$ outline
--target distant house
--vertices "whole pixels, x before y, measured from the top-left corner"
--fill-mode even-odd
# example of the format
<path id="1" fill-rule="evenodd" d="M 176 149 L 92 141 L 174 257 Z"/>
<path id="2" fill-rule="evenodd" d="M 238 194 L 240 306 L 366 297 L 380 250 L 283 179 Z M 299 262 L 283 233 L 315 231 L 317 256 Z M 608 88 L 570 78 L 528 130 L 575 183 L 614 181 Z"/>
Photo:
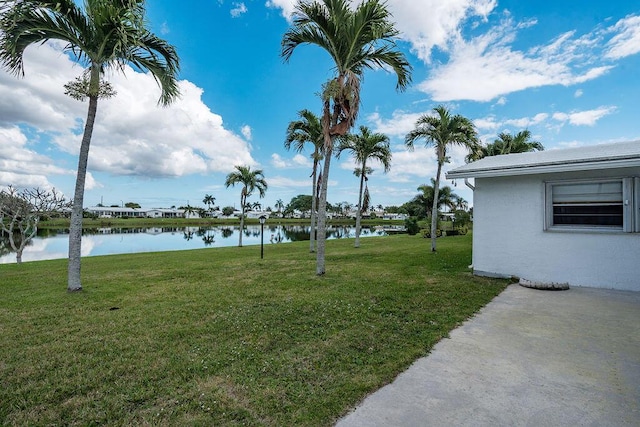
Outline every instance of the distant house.
<path id="1" fill-rule="evenodd" d="M 97 206 L 87 208 L 87 211 L 93 214 L 97 215 L 101 218 L 121 218 L 125 217 L 127 218 L 146 217 L 146 210 L 133 208 L 123 207 L 109 207 Z"/>
<path id="2" fill-rule="evenodd" d="M 408 217 L 408 215 L 401 213 L 384 213 L 383 218 L 383 220 L 406 220 Z"/>
<path id="3" fill-rule="evenodd" d="M 446 174 L 447 179 L 474 178 L 473 272 L 478 275 L 504 277 L 515 276 L 539 283 L 568 283 L 572 285 L 633 290 L 640 291 L 640 141 L 488 157 L 453 170 Z"/>
<path id="4" fill-rule="evenodd" d="M 124 207 L 108 207 L 97 206 L 87 208 L 87 211 L 101 218 L 181 218 L 185 217 L 185 211 L 180 209 L 157 208 L 151 209 L 132 208 Z M 195 216 L 187 216 L 190 218 L 198 218 L 199 216 L 196 212 Z"/>

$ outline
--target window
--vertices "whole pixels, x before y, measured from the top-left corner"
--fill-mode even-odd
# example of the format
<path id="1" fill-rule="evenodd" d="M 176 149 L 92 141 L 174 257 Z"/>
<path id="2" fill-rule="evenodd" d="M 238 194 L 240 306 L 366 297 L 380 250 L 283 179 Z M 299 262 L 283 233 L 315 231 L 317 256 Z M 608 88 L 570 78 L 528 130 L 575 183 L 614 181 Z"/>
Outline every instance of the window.
<path id="1" fill-rule="evenodd" d="M 633 190 L 634 185 L 638 187 L 639 178 L 621 178 L 619 179 L 610 179 L 583 181 L 562 181 L 546 183 L 546 229 L 588 229 L 625 231 L 629 232 L 640 231 L 638 220 L 640 215 L 634 215 L 634 199 L 638 199 Z M 636 187 L 636 194 L 640 190 Z"/>

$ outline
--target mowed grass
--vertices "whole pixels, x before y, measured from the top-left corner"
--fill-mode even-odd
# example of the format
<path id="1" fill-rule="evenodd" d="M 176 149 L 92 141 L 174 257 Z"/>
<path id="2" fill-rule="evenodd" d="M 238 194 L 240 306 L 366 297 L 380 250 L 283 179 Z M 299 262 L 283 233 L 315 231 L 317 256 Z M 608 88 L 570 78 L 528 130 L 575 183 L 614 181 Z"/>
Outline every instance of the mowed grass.
<path id="1" fill-rule="evenodd" d="M 391 381 L 394 377 L 505 288 L 505 281 L 472 277 L 467 267 L 471 261 L 471 236 L 460 236 L 438 239 L 438 254 L 429 253 L 429 239 L 405 235 L 362 239 L 360 249 L 353 248 L 353 239 L 327 241 L 327 275 L 315 277 L 315 255 L 308 252 L 308 242 L 265 246 L 265 259 L 260 259 L 260 246 L 83 258 L 83 292 L 74 294 L 66 293 L 66 259 L 0 266 L 0 425 L 330 425 L 370 393 Z"/>

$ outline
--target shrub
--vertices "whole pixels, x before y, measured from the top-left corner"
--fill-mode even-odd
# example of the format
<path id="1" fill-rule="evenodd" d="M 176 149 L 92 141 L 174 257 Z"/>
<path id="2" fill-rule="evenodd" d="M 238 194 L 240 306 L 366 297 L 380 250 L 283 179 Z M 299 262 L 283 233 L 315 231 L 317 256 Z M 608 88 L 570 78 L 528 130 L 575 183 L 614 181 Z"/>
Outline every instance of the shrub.
<path id="1" fill-rule="evenodd" d="M 405 226 L 409 235 L 416 235 L 420 230 L 417 219 L 415 217 L 412 217 L 405 219 Z"/>
<path id="2" fill-rule="evenodd" d="M 464 235 L 468 234 L 467 233 L 467 229 L 465 228 L 455 228 L 457 229 L 447 230 L 447 236 Z"/>
<path id="3" fill-rule="evenodd" d="M 422 237 L 427 238 L 431 238 L 431 233 L 430 228 L 425 228 L 420 231 Z M 439 228 L 437 228 L 436 231 L 436 237 L 441 237 L 442 235 L 442 230 Z"/>

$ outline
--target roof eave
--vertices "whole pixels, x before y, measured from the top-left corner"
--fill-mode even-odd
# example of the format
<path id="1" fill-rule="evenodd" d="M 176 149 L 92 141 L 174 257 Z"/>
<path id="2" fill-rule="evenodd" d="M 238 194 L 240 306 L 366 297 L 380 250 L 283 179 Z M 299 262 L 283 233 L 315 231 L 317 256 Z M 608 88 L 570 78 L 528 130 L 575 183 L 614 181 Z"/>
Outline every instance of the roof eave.
<path id="1" fill-rule="evenodd" d="M 490 169 L 471 169 L 460 171 L 453 170 L 446 173 L 446 179 L 473 178 L 496 177 L 554 173 L 580 171 L 640 167 L 640 157 L 632 157 L 634 158 L 612 159 L 603 161 L 599 159 L 590 161 L 563 162 L 534 165 L 519 165 Z"/>

